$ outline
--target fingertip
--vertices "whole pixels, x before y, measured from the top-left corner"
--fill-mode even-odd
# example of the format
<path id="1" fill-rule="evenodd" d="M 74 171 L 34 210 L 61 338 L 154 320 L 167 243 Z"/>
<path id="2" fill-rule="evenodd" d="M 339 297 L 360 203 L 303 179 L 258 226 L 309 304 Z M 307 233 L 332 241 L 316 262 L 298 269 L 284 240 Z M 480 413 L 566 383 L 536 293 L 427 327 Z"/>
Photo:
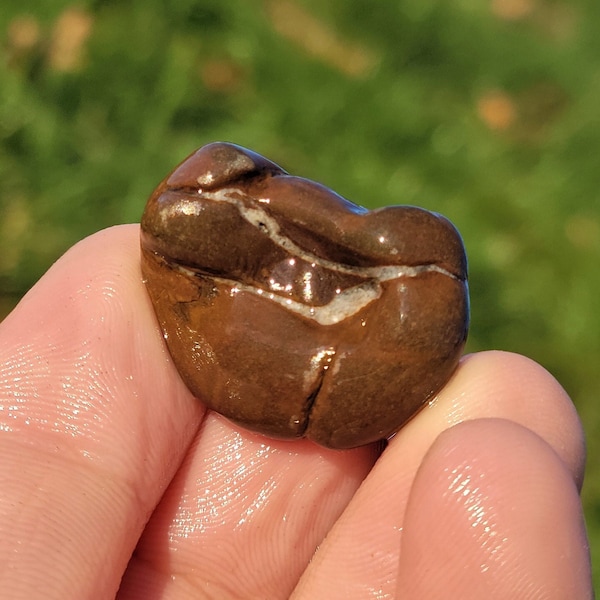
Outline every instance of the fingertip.
<path id="1" fill-rule="evenodd" d="M 450 427 L 468 419 L 501 417 L 514 421 L 535 432 L 549 443 L 569 468 L 580 490 L 582 485 L 586 458 L 585 438 L 581 421 L 570 397 L 552 374 L 536 362 L 522 355 L 501 351 L 487 351 L 465 356 L 453 378 L 440 394 L 438 401 L 439 407 L 445 414 L 445 426 Z"/>
<path id="2" fill-rule="evenodd" d="M 416 476 L 407 506 L 400 558 L 398 597 L 424 597 L 499 598 L 522 597 L 525 590 L 530 598 L 588 598 L 591 590 L 589 556 L 579 496 L 572 474 L 550 445 L 527 428 L 505 419 L 479 419 L 461 423 L 441 434 L 430 448 Z"/>

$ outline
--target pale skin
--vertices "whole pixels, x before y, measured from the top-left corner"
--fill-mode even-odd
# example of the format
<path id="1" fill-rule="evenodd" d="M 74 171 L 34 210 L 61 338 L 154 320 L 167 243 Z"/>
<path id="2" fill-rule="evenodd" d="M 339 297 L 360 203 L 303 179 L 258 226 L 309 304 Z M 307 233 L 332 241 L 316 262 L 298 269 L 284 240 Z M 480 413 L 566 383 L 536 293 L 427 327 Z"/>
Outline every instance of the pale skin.
<path id="1" fill-rule="evenodd" d="M 374 598 L 425 599 L 592 599 L 588 550 L 579 495 L 585 458 L 583 431 L 570 399 L 551 375 L 527 358 L 497 351 L 467 356 L 441 394 L 390 441 L 382 456 L 374 445 L 348 451 L 326 450 L 306 441 L 282 442 L 247 432 L 208 410 L 183 385 L 169 357 L 140 276 L 137 225 L 108 229 L 77 244 L 47 273 L 0 326 L 0 587 L 3 597 L 14 599 L 147 599 L 230 598 L 357 599 Z"/>

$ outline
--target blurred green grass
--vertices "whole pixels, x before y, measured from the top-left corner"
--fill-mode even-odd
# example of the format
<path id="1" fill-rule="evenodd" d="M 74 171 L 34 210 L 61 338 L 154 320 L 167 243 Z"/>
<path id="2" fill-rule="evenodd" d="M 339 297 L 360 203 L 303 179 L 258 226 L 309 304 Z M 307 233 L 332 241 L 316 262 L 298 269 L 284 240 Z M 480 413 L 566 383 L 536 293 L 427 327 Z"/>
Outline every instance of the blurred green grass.
<path id="1" fill-rule="evenodd" d="M 589 460 L 583 496 L 593 555 L 600 554 L 600 409 L 596 401 L 600 385 L 600 110 L 600 4 L 595 0 L 407 0 L 377 4 L 369 0 L 296 1 L 188 0 L 170 3 L 160 0 L 56 2 L 4 0 L 0 15 L 0 311 L 6 313 L 64 250 L 86 235 L 112 224 L 138 221 L 146 199 L 160 178 L 192 150 L 208 141 L 227 140 L 248 146 L 299 174 L 319 180 L 354 201 L 369 207 L 398 203 L 415 204 L 446 214 L 461 230 L 469 253 L 473 316 L 468 350 L 499 348 L 527 354 L 549 369 L 573 396 L 588 435 Z"/>

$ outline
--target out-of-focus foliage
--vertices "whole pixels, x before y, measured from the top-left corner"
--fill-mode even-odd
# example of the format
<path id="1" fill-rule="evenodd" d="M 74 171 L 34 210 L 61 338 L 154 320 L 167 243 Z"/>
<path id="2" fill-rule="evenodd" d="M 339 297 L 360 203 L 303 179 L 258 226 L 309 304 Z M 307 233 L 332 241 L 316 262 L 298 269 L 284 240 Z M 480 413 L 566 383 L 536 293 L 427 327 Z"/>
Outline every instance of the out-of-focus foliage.
<path id="1" fill-rule="evenodd" d="M 584 497 L 593 549 L 600 553 L 600 322 L 600 4 L 595 0 L 402 0 L 397 2 L 294 0 L 178 0 L 98 0 L 78 3 L 4 0 L 0 16 L 0 295 L 6 311 L 65 249 L 84 236 L 109 225 L 139 220 L 146 198 L 158 181 L 193 149 L 212 140 L 227 140 L 251 147 L 296 173 L 322 181 L 356 202 L 372 207 L 393 203 L 417 204 L 446 214 L 461 229 L 469 252 L 473 313 L 470 349 L 500 348 L 525 353 L 549 368 L 570 392 L 584 420 L 589 442 L 589 465 Z"/>

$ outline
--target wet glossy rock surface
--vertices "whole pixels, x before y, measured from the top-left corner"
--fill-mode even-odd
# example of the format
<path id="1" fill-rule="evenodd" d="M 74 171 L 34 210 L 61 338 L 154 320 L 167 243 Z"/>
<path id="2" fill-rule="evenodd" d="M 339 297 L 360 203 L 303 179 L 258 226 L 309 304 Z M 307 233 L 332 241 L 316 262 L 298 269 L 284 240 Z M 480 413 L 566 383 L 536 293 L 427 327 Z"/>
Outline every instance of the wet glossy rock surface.
<path id="1" fill-rule="evenodd" d="M 446 218 L 416 207 L 394 206 L 367 212 L 317 183 L 290 175 L 265 158 L 233 144 L 217 143 L 205 146 L 189 157 L 160 184 L 148 201 L 141 223 L 142 272 L 173 360 L 189 389 L 211 408 L 246 428 L 279 438 L 306 437 L 327 447 L 348 448 L 372 442 L 391 435 L 442 388 L 454 371 L 466 339 L 468 324 L 468 295 L 465 252 L 458 232 Z"/>

